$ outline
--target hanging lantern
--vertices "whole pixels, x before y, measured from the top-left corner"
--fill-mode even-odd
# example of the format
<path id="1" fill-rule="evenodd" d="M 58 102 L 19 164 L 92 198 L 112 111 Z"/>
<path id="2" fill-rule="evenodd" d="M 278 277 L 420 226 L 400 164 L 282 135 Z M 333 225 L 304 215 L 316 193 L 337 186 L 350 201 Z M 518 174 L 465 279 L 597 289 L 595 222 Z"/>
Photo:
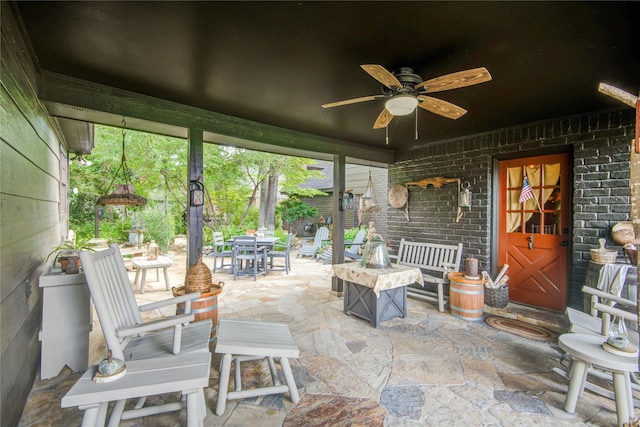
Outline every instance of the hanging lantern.
<path id="1" fill-rule="evenodd" d="M 370 212 L 379 212 L 381 209 L 378 204 L 377 198 L 376 197 L 370 169 L 369 174 L 368 183 L 365 192 L 361 198 L 362 202 L 362 207 L 361 209 L 363 213 Z"/>
<path id="2" fill-rule="evenodd" d="M 472 203 L 471 204 L 472 198 L 472 194 L 470 190 L 470 184 L 468 181 L 464 181 L 460 186 L 460 189 L 458 197 L 458 207 L 471 207 Z"/>
<path id="3" fill-rule="evenodd" d="M 195 207 L 204 205 L 204 187 L 202 183 L 196 180 L 192 180 L 189 185 L 190 195 L 190 205 Z"/>
<path id="4" fill-rule="evenodd" d="M 135 189 L 132 183 L 131 177 L 131 173 L 126 163 L 125 149 L 126 123 L 123 118 L 122 139 L 122 153 L 121 162 L 113 177 L 112 181 L 107 188 L 107 192 L 111 188 L 118 175 L 121 170 L 124 177 L 124 184 L 116 184 L 114 187 L 114 191 L 110 194 L 106 194 L 98 199 L 96 202 L 99 205 L 139 206 L 143 206 L 146 205 L 146 199 L 138 195 L 134 194 Z"/>

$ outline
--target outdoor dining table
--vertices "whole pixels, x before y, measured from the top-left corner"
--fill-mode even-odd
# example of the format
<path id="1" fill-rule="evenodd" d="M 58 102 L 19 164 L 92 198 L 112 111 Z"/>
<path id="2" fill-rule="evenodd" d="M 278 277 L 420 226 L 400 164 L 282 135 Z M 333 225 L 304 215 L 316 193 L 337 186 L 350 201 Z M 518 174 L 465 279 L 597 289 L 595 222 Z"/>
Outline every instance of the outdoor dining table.
<path id="1" fill-rule="evenodd" d="M 260 248 L 260 246 L 265 246 L 272 247 L 275 243 L 279 241 L 281 239 L 278 237 L 270 236 L 267 236 L 263 237 L 256 237 L 257 244 Z M 233 244 L 233 239 L 229 239 L 225 242 L 232 247 Z"/>
<path id="2" fill-rule="evenodd" d="M 266 251 L 272 250 L 274 246 L 281 238 L 273 236 L 268 236 L 260 237 L 256 236 L 256 243 L 258 248 L 262 247 L 266 247 Z M 229 239 L 224 242 L 233 248 L 234 241 L 233 239 Z M 231 270 L 230 268 L 230 273 L 234 274 L 234 270 L 239 266 L 233 265 L 233 261 Z M 265 265 L 264 268 L 267 269 L 267 265 Z"/>
<path id="3" fill-rule="evenodd" d="M 423 285 L 423 277 L 420 268 L 394 264 L 389 268 L 379 269 L 362 267 L 359 263 L 351 262 L 352 263 L 337 264 L 332 266 L 331 274 L 340 279 L 344 280 L 344 314 L 352 314 L 369 321 L 377 328 L 380 322 L 407 315 L 407 285 L 415 283 Z"/>

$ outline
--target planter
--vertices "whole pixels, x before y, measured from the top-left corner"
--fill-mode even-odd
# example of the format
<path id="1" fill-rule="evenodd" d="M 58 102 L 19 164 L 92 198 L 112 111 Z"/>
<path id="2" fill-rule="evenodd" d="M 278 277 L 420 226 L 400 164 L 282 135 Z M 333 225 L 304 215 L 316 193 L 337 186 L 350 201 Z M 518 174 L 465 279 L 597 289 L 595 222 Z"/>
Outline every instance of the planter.
<path id="1" fill-rule="evenodd" d="M 219 320 L 218 307 L 218 296 L 222 291 L 224 284 L 222 281 L 217 284 L 212 284 L 208 292 L 202 292 L 201 297 L 191 301 L 191 313 L 194 313 L 195 317 L 195 321 L 208 320 L 212 320 L 212 325 L 210 337 L 210 343 L 213 343 L 216 339 Z M 186 292 L 185 287 L 173 287 L 172 292 L 174 297 L 185 295 Z M 185 303 L 177 303 L 176 315 L 180 315 L 185 313 Z"/>
<path id="2" fill-rule="evenodd" d="M 485 287 L 484 298 L 485 304 L 491 307 L 498 308 L 506 308 L 509 303 L 509 293 L 508 284 L 499 288 L 491 288 Z"/>

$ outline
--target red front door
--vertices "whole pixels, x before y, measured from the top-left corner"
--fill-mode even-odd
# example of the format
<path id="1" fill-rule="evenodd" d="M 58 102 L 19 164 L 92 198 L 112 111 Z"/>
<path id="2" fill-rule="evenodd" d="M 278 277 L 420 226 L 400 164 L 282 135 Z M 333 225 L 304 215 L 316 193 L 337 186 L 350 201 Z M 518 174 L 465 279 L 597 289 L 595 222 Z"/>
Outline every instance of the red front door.
<path id="1" fill-rule="evenodd" d="M 510 300 L 526 304 L 558 310 L 565 310 L 567 301 L 569 225 L 569 178 L 568 174 L 569 160 L 568 154 L 560 154 L 501 161 L 499 167 L 499 178 L 500 182 L 499 203 L 498 268 L 508 263 L 509 288 Z"/>

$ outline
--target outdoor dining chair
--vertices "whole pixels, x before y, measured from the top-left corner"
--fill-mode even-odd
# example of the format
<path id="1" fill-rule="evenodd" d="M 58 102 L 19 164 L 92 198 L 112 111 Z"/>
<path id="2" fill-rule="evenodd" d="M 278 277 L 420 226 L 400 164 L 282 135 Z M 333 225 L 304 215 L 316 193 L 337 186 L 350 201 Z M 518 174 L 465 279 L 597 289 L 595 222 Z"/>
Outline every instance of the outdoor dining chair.
<path id="1" fill-rule="evenodd" d="M 292 243 L 295 237 L 295 233 L 288 233 L 287 238 L 285 243 L 275 243 L 273 249 L 268 251 L 269 265 L 270 270 L 281 268 L 288 274 L 290 270 L 290 255 Z M 284 266 L 278 267 L 274 265 L 274 259 L 281 258 L 284 260 Z"/>
<path id="2" fill-rule="evenodd" d="M 247 274 L 252 274 L 255 282 L 258 273 L 267 275 L 267 246 L 257 246 L 257 240 L 255 236 L 236 236 L 233 238 L 232 259 L 232 265 L 234 280 L 235 281 L 238 275 Z"/>
<path id="3" fill-rule="evenodd" d="M 213 272 L 215 273 L 217 268 L 224 269 L 225 267 L 229 270 L 232 266 L 232 257 L 233 255 L 232 248 L 225 240 L 222 232 L 218 232 L 214 231 L 212 234 L 213 242 L 213 249 L 205 255 L 213 255 Z M 220 258 L 221 262 L 219 268 L 217 265 L 217 259 Z M 229 258 L 229 263 L 225 265 L 225 258 Z"/>

